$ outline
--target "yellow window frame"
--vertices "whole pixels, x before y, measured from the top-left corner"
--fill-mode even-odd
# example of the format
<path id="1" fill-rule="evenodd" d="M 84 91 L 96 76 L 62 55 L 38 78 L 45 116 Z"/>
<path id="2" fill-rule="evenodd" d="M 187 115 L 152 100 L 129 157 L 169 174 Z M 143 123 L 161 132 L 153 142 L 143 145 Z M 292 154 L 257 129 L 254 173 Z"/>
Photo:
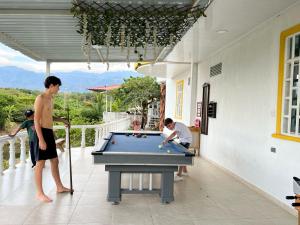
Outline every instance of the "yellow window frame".
<path id="1" fill-rule="evenodd" d="M 184 84 L 184 80 L 178 80 L 180 81 L 176 81 L 176 96 L 175 113 L 175 118 L 178 119 L 182 119 L 183 102 L 183 98 Z"/>
<path id="2" fill-rule="evenodd" d="M 279 60 L 278 75 L 278 85 L 277 102 L 277 106 L 276 127 L 276 133 L 272 134 L 272 137 L 291 141 L 300 142 L 300 137 L 289 136 L 284 134 L 283 135 L 281 131 L 282 115 L 283 88 L 284 82 L 284 71 L 285 61 L 286 41 L 287 37 L 288 37 L 296 33 L 300 32 L 300 24 L 298 24 L 282 32 L 281 31 L 280 40 Z"/>

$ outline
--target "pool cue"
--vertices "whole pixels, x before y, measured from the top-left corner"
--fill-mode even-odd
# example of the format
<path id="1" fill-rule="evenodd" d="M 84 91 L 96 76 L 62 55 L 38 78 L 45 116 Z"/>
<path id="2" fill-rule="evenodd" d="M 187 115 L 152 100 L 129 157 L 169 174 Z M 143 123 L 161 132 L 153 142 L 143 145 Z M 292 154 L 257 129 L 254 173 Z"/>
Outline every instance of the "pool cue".
<path id="1" fill-rule="evenodd" d="M 298 194 L 297 193 L 295 203 L 299 206 L 297 207 L 296 208 L 298 212 L 298 225 L 300 225 L 300 195 Z"/>
<path id="2" fill-rule="evenodd" d="M 293 196 L 286 196 L 286 199 L 289 200 L 295 200 L 294 204 L 293 202 L 292 205 L 298 212 L 298 225 L 300 225 L 300 195 L 298 194 L 297 194 Z"/>
<path id="3" fill-rule="evenodd" d="M 72 166 L 71 153 L 71 149 L 70 134 L 70 130 L 71 124 L 70 122 L 69 107 L 67 107 L 67 118 L 68 124 L 69 124 L 67 129 L 68 135 L 68 145 L 69 159 L 69 163 L 70 179 L 70 194 L 73 195 L 74 190 L 73 190 L 72 173 Z"/>

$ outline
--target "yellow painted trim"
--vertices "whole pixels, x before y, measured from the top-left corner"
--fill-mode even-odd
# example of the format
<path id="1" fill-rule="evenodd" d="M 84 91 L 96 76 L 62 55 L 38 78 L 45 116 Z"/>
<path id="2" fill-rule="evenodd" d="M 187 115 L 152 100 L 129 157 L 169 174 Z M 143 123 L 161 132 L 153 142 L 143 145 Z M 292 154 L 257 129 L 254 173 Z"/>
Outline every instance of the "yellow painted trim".
<path id="1" fill-rule="evenodd" d="M 300 138 L 298 137 L 289 136 L 280 134 L 272 134 L 272 137 L 285 140 L 297 142 L 300 142 Z"/>
<path id="2" fill-rule="evenodd" d="M 281 128 L 282 108 L 282 101 L 283 95 L 282 97 L 284 78 L 284 71 L 285 55 L 286 41 L 287 37 L 299 32 L 300 32 L 300 24 L 298 24 L 282 32 L 281 31 L 280 38 L 279 61 L 278 72 L 278 87 L 277 102 L 277 106 L 276 127 L 276 133 L 272 135 L 272 137 L 287 140 L 293 141 L 300 142 L 300 138 L 285 135 L 281 134 Z"/>
<path id="3" fill-rule="evenodd" d="M 182 117 L 183 111 L 182 112 L 183 106 L 183 102 L 184 86 L 184 80 L 179 80 L 177 81 L 176 82 L 176 97 L 175 112 L 175 117 L 176 119 L 180 119 L 181 121 Z M 182 92 L 180 101 L 181 103 L 181 115 L 177 115 L 177 111 L 178 97 L 177 99 L 178 93 L 178 89 L 179 85 L 182 85 Z"/>

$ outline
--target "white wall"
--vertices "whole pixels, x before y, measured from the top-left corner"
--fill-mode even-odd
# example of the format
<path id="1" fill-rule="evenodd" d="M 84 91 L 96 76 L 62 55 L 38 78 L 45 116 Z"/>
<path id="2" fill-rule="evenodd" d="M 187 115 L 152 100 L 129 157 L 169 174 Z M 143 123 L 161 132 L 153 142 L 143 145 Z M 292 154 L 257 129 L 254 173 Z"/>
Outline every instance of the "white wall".
<path id="1" fill-rule="evenodd" d="M 166 84 L 166 99 L 167 101 L 165 111 L 165 118 L 171 117 L 174 121 L 179 121 L 184 123 L 188 126 L 191 125 L 190 122 L 190 115 L 191 95 L 191 87 L 188 83 L 188 77 L 190 77 L 190 71 L 183 71 L 171 78 L 167 79 Z M 185 81 L 184 82 L 183 96 L 183 100 L 182 119 L 180 120 L 175 118 L 176 95 L 176 82 L 181 80 Z"/>
<path id="2" fill-rule="evenodd" d="M 242 39 L 210 58 L 199 64 L 197 101 L 202 100 L 202 84 L 208 81 L 211 85 L 210 101 L 217 101 L 217 119 L 209 119 L 209 136 L 201 135 L 201 155 L 213 161 L 283 202 L 288 204 L 284 196 L 292 194 L 292 176 L 300 176 L 300 143 L 276 139 L 270 136 L 275 132 L 277 93 L 277 87 L 279 52 L 279 39 L 281 31 L 300 23 L 300 6 L 299 4 L 281 15 L 266 22 Z M 223 62 L 223 71 L 222 75 L 209 79 L 209 67 L 219 62 Z M 277 153 L 271 153 L 270 147 L 276 147 Z"/>

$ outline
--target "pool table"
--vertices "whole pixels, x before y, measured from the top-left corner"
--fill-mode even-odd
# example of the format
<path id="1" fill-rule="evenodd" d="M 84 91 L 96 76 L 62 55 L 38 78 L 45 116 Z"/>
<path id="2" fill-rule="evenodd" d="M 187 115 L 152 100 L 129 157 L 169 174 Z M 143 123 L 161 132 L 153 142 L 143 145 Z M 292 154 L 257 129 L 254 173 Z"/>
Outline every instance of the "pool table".
<path id="1" fill-rule="evenodd" d="M 116 204 L 120 202 L 122 193 L 130 193 L 129 189 L 121 189 L 121 173 L 161 173 L 161 180 L 160 189 L 146 190 L 131 190 L 135 193 L 147 193 L 151 192 L 160 194 L 162 204 L 163 203 L 168 203 L 174 200 L 173 190 L 174 182 L 174 172 L 178 170 L 178 165 L 192 165 L 194 154 L 190 152 L 184 147 L 173 141 L 166 144 L 167 145 L 160 146 L 165 138 L 161 132 L 140 132 L 138 137 L 135 132 L 111 132 L 105 140 L 104 143 L 92 152 L 94 159 L 94 163 L 98 163 L 105 164 L 105 170 L 109 172 L 108 185 L 108 191 L 107 200 Z"/>

